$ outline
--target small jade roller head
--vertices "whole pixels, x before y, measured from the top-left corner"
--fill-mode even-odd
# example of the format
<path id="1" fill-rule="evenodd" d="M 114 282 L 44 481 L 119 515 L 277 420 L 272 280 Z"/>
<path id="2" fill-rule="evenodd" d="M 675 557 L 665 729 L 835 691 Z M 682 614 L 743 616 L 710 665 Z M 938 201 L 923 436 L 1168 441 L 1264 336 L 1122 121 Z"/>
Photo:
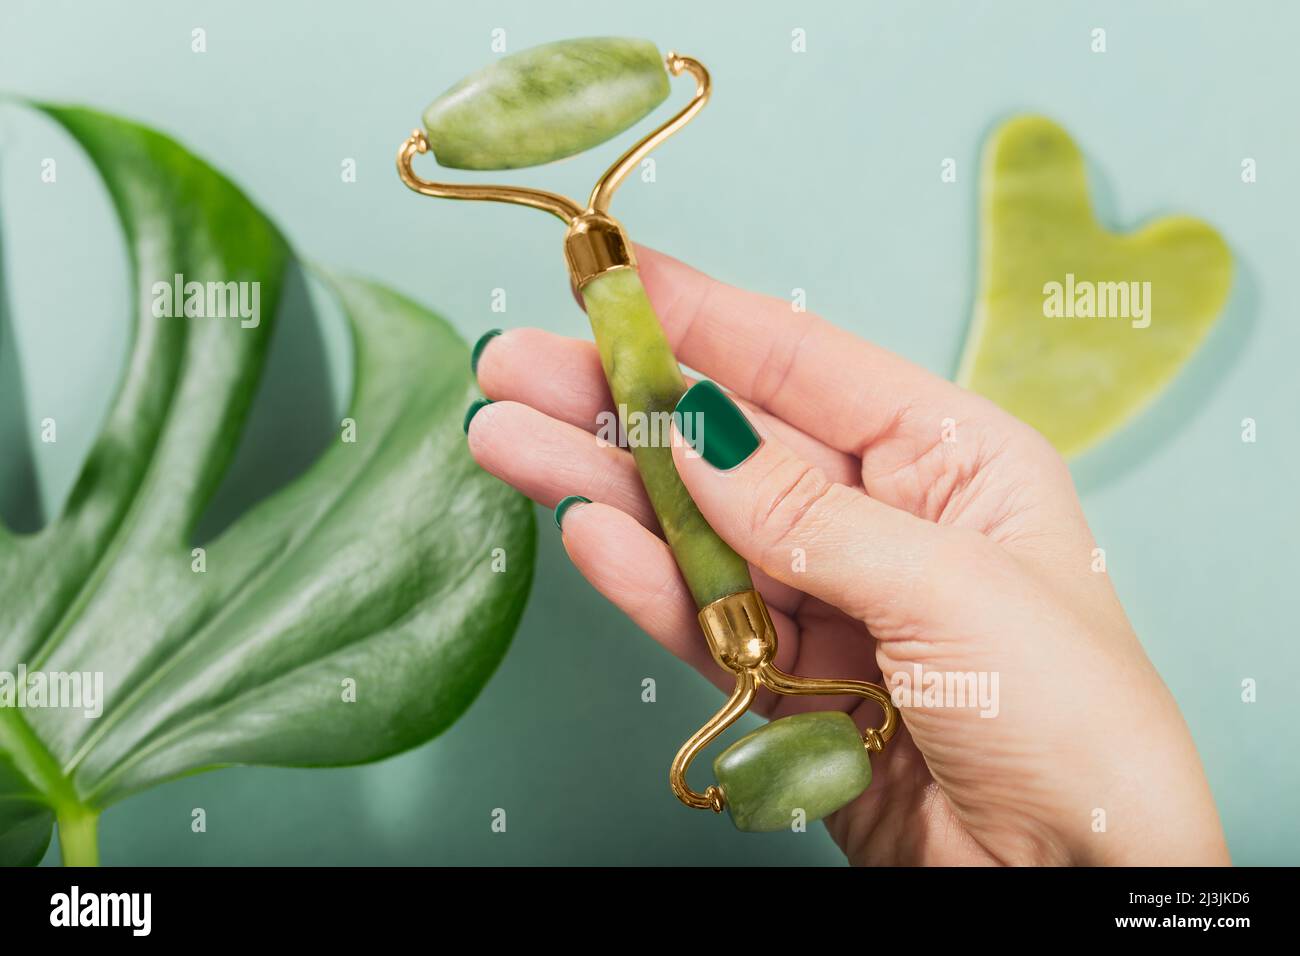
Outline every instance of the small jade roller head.
<path id="1" fill-rule="evenodd" d="M 669 94 L 669 79 L 664 59 L 653 43 L 645 40 L 616 38 L 583 38 L 546 44 L 509 55 L 457 83 L 425 109 L 422 123 L 431 149 L 440 166 L 459 169 L 494 170 L 535 166 L 581 153 L 630 128 L 663 102 Z"/>
<path id="2" fill-rule="evenodd" d="M 564 249 L 571 280 L 588 314 L 614 404 L 629 414 L 650 415 L 675 409 L 687 386 L 640 279 L 629 239 L 608 210 L 616 189 L 648 153 L 688 123 L 710 99 L 711 77 L 699 61 L 672 53 L 662 56 L 652 42 L 632 39 L 584 38 L 547 44 L 510 55 L 454 85 L 425 109 L 422 126 L 401 145 L 396 161 L 401 180 L 415 192 L 436 198 L 508 202 L 548 211 L 566 223 Z M 879 753 L 896 728 L 897 715 L 884 688 L 863 681 L 814 679 L 787 674 L 776 667 L 776 631 L 744 560 L 710 528 L 680 480 L 667 443 L 631 449 L 651 504 L 684 579 L 700 609 L 699 623 L 716 663 L 735 677 L 734 690 L 722 708 L 684 743 L 670 766 L 669 787 L 686 806 L 728 813 L 740 830 L 784 829 L 796 817 L 809 821 L 833 812 L 859 795 L 871 781 L 870 753 Z M 417 176 L 412 165 L 415 155 L 432 151 L 440 166 L 472 170 L 503 170 L 539 165 L 581 153 L 629 129 L 667 99 L 670 77 L 685 72 L 695 78 L 695 94 L 680 110 L 625 151 L 598 179 L 585 205 L 563 195 L 520 186 L 433 182 Z M 781 694 L 854 695 L 876 702 L 883 712 L 883 724 L 860 733 L 846 713 L 807 713 L 774 721 L 726 749 L 713 764 L 718 783 L 699 793 L 685 779 L 693 760 L 749 709 L 760 687 Z"/>

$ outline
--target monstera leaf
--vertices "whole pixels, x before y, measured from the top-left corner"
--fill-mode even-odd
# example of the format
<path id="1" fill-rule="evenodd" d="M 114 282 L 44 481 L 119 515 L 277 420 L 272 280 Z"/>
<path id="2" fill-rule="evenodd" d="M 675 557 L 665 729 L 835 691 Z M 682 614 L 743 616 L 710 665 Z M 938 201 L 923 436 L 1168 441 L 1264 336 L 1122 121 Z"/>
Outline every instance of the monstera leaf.
<path id="1" fill-rule="evenodd" d="M 45 108 L 91 155 L 122 222 L 135 275 L 134 336 L 123 380 L 62 514 L 33 536 L 0 529 L 0 673 L 103 675 L 102 714 L 66 707 L 0 707 L 0 863 L 39 861 L 57 817 L 65 862 L 95 861 L 94 819 L 103 807 L 180 774 L 225 765 L 332 766 L 376 760 L 424 742 L 450 725 L 468 706 L 500 661 L 522 611 L 532 573 L 535 528 L 529 503 L 477 469 L 465 449 L 459 421 L 473 392 L 466 347 L 444 321 L 405 298 L 365 281 L 328 276 L 350 324 L 355 354 L 354 394 L 339 439 L 297 480 L 255 506 L 196 555 L 189 537 L 236 448 L 264 363 L 292 252 L 276 228 L 226 179 L 166 137 L 118 119 L 79 109 Z M 179 274 L 188 282 L 260 283 L 261 323 L 155 316 L 153 288 Z"/>

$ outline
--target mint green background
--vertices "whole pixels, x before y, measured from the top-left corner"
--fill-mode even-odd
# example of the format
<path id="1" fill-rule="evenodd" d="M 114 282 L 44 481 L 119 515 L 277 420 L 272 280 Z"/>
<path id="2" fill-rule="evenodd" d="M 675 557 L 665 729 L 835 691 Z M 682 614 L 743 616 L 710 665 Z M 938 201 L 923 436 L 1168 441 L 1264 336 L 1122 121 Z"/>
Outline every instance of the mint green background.
<path id="1" fill-rule="evenodd" d="M 568 293 L 556 221 L 524 209 L 418 200 L 396 182 L 391 158 L 429 98 L 490 58 L 490 30 L 504 27 L 511 50 L 577 34 L 642 35 L 705 60 L 716 77 L 716 98 L 693 127 L 659 151 L 656 183 L 628 182 L 615 207 L 635 236 L 732 282 L 781 296 L 806 288 L 810 308 L 944 375 L 953 370 L 973 296 L 977 151 L 991 124 L 1019 110 L 1041 111 L 1066 125 L 1088 155 L 1101 214 L 1118 229 L 1176 209 L 1209 219 L 1232 245 L 1240 274 L 1226 318 L 1174 388 L 1120 436 L 1074 466 L 1089 516 L 1133 623 L 1185 712 L 1206 764 L 1238 863 L 1300 863 L 1296 569 L 1300 316 L 1297 311 L 1300 126 L 1296 122 L 1298 6 L 1289 2 L 941 3 L 576 3 L 4 2 L 0 7 L 0 90 L 114 110 L 167 131 L 236 179 L 308 256 L 384 280 L 445 312 L 470 340 L 492 325 L 535 325 L 583 336 L 587 325 Z M 820 827 L 806 834 L 737 835 L 725 821 L 679 807 L 667 792 L 666 767 L 678 743 L 716 707 L 718 695 L 609 608 L 570 567 L 551 524 L 541 521 L 538 581 L 514 650 L 468 716 L 441 739 L 385 764 L 339 771 L 231 770 L 180 780 L 109 810 L 102 827 L 106 863 L 838 863 L 843 859 Z M 125 354 L 127 283 L 121 242 L 100 185 L 68 139 L 29 112 L 0 108 L 0 195 L 6 299 L 21 363 L 21 385 L 8 347 L 0 358 L 0 489 L 21 500 L 20 471 L 29 460 L 46 507 L 61 501 L 91 440 Z M 346 389 L 337 323 L 324 309 L 324 351 L 279 347 L 276 384 L 223 507 L 255 493 L 284 462 L 284 443 L 313 448 L 328 364 L 336 403 Z M 512 174 L 513 180 L 582 194 L 618 146 L 549 168 Z M 34 441 L 35 423 L 48 415 L 60 423 L 56 446 Z M 39 183 L 39 161 L 58 158 L 58 186 Z M 208 834 L 189 832 L 190 808 L 208 810 Z M 1107 29 L 1108 53 L 1089 52 L 1091 28 Z M 1259 182 L 1239 181 L 1242 157 L 1258 160 Z M 206 28 L 208 53 L 190 53 L 190 30 Z M 1258 703 L 1240 703 L 1241 679 L 1258 681 Z M 939 182 L 943 158 L 958 160 L 958 183 Z M 508 810 L 507 834 L 489 832 L 494 807 Z M 1241 443 L 1242 418 L 1258 420 L 1258 443 Z M 640 702 L 642 678 L 658 681 L 658 703 Z M 508 291 L 506 316 L 489 311 L 495 287 Z M 807 53 L 790 52 L 792 28 L 807 30 Z M 356 158 L 358 182 L 340 182 L 343 158 Z"/>

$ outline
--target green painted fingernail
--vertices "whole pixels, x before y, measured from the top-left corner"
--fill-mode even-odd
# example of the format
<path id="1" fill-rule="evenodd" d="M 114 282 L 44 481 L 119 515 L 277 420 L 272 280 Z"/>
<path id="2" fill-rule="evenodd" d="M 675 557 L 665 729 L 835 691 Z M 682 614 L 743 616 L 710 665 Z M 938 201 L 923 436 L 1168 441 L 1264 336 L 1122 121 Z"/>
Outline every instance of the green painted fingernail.
<path id="1" fill-rule="evenodd" d="M 720 470 L 727 470 L 737 467 L 752 455 L 760 445 L 761 439 L 738 406 L 713 382 L 703 379 L 687 390 L 678 401 L 674 411 L 674 421 L 684 440 L 712 466 Z"/>
<path id="2" fill-rule="evenodd" d="M 486 347 L 492 339 L 502 334 L 503 330 L 498 328 L 485 332 L 475 343 L 472 349 L 471 358 L 471 368 L 472 372 L 476 373 L 479 362 Z"/>
<path id="3" fill-rule="evenodd" d="M 584 503 L 591 503 L 591 499 L 582 496 L 570 495 L 562 499 L 557 505 L 554 512 L 554 518 L 557 528 L 562 528 L 562 522 L 564 514 L 572 507 L 577 504 Z"/>
<path id="4" fill-rule="evenodd" d="M 464 417 L 463 424 L 463 428 L 466 434 L 468 434 L 470 424 L 475 415 L 483 408 L 493 403 L 488 399 L 478 399 L 470 404 Z"/>

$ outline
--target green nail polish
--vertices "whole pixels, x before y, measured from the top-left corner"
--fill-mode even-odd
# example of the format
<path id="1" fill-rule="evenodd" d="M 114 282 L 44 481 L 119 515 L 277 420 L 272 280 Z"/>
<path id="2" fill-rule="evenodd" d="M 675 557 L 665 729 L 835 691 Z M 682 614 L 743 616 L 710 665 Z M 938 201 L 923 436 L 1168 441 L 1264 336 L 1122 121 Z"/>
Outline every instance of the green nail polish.
<path id="1" fill-rule="evenodd" d="M 582 496 L 570 495 L 562 499 L 555 508 L 554 514 L 554 518 L 557 528 L 562 528 L 562 522 L 564 514 L 574 505 L 582 503 L 591 503 L 590 499 Z"/>
<path id="2" fill-rule="evenodd" d="M 470 424 L 475 415 L 483 408 L 492 403 L 490 399 L 477 399 L 469 405 L 463 421 L 463 428 L 466 434 L 468 434 Z"/>
<path id="3" fill-rule="evenodd" d="M 472 372 L 476 373 L 479 362 L 484 351 L 491 340 L 496 337 L 502 334 L 503 329 L 495 328 L 487 331 L 476 341 L 472 349 L 471 358 L 471 368 Z"/>
<path id="4" fill-rule="evenodd" d="M 714 468 L 724 470 L 735 468 L 751 456 L 761 443 L 761 439 L 738 406 L 714 382 L 702 380 L 683 393 L 674 410 L 674 421 L 684 440 Z"/>

